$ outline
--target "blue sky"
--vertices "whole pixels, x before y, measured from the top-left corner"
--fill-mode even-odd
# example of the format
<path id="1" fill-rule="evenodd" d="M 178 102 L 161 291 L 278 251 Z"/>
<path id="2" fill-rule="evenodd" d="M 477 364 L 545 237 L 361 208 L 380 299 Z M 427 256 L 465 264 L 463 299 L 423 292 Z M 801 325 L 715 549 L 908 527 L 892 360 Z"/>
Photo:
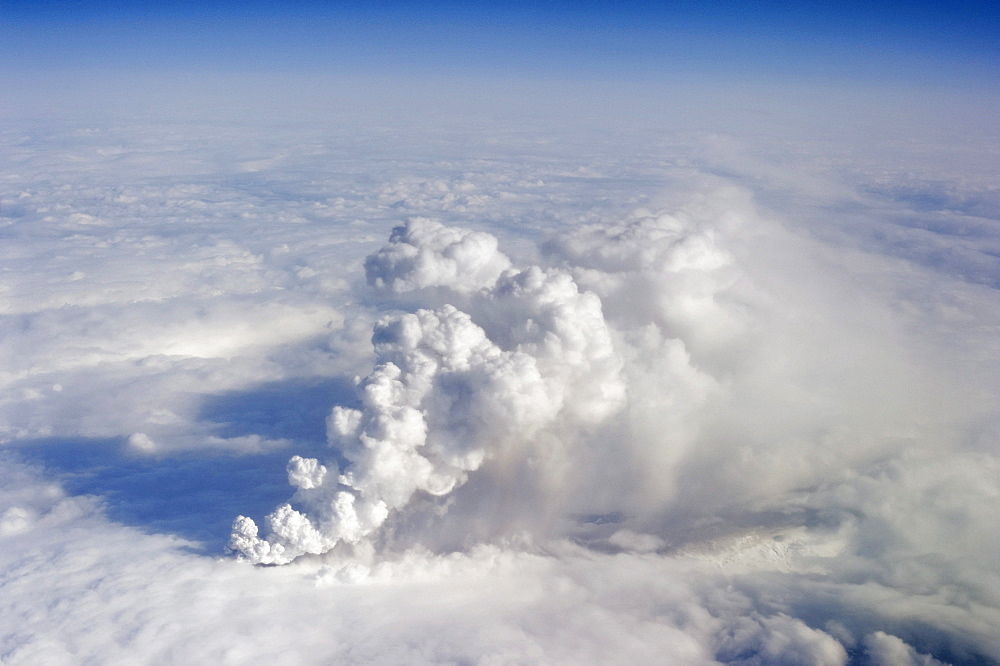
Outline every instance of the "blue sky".
<path id="1" fill-rule="evenodd" d="M 250 71 L 320 71 L 330 73 L 369 73 L 478 75 L 498 72 L 529 76 L 602 77 L 722 76 L 744 78 L 820 78 L 840 80 L 908 80 L 995 85 L 1000 58 L 1000 5 L 994 2 L 939 3 L 789 2 L 569 2 L 527 3 L 265 2 L 26 2 L 15 0 L 0 5 L 0 58 L 15 72 L 85 69 L 95 70 Z"/>

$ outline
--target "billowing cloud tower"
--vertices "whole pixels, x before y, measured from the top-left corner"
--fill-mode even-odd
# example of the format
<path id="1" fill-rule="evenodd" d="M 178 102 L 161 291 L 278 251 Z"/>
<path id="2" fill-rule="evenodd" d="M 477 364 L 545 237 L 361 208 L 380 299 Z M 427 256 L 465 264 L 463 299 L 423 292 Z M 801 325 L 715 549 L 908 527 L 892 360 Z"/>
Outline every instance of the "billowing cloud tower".
<path id="1" fill-rule="evenodd" d="M 372 337 L 376 358 L 375 369 L 357 385 L 360 408 L 335 407 L 328 421 L 328 439 L 350 464 L 340 472 L 333 463 L 293 456 L 288 466 L 289 482 L 298 489 L 293 498 L 265 518 L 267 533 L 262 537 L 254 521 L 242 515 L 235 520 L 230 547 L 253 563 L 284 564 L 305 553 L 324 553 L 340 543 L 354 544 L 371 536 L 394 512 L 403 511 L 417 493 L 444 497 L 459 487 L 488 460 L 531 446 L 540 432 L 566 419 L 581 426 L 600 423 L 621 408 L 626 397 L 621 364 L 596 295 L 582 291 L 564 270 L 538 268 L 514 269 L 492 235 L 444 226 L 419 217 L 394 230 L 388 244 L 365 261 L 368 284 L 390 297 L 413 293 L 416 300 L 462 302 L 472 314 L 445 302 L 436 307 L 382 316 Z"/>

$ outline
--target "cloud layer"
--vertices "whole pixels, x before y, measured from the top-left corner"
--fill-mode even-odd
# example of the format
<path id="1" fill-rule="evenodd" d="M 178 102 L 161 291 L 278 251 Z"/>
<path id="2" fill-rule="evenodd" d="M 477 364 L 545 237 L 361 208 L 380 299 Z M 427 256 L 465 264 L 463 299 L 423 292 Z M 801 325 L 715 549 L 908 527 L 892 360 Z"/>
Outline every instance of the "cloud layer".
<path id="1" fill-rule="evenodd" d="M 924 664 L 1000 662 L 997 404 L 996 187 L 989 141 L 911 118 L 851 129 L 819 113 L 791 124 L 748 116 L 708 132 L 714 106 L 689 130 L 676 114 L 662 124 L 529 122 L 446 124 L 321 122 L 263 128 L 251 123 L 19 122 L 0 135 L 4 188 L 0 195 L 0 661 L 13 664 L 101 662 L 546 663 Z M 239 556 L 223 555 L 227 537 Z"/>

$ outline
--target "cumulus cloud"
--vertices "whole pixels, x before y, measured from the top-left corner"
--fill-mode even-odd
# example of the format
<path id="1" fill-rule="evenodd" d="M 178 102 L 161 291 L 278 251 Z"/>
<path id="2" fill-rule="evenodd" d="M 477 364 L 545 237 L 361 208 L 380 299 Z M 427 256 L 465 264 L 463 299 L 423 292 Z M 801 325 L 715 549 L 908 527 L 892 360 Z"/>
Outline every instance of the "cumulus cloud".
<path id="1" fill-rule="evenodd" d="M 879 631 L 871 634 L 866 637 L 864 642 L 867 655 L 873 664 L 880 666 L 937 666 L 944 663 L 926 654 L 920 654 L 913 648 L 897 637 Z"/>
<path id="2" fill-rule="evenodd" d="M 569 275 L 559 270 L 512 269 L 491 235 L 454 229 L 418 217 L 393 231 L 389 244 L 365 261 L 369 285 L 397 293 L 429 287 L 443 287 L 461 295 L 476 289 L 474 307 L 488 322 L 492 337 L 467 314 L 448 304 L 433 309 L 386 316 L 377 322 L 372 339 L 376 356 L 376 369 L 357 386 L 362 408 L 335 407 L 328 422 L 331 444 L 350 462 L 350 467 L 327 483 L 302 474 L 299 469 L 321 467 L 317 461 L 292 460 L 289 471 L 300 491 L 292 501 L 304 510 L 284 504 L 266 518 L 268 533 L 261 539 L 256 524 L 244 515 L 236 519 L 230 547 L 257 563 L 285 563 L 304 553 L 322 554 L 341 542 L 356 543 L 381 526 L 391 512 L 402 510 L 418 492 L 440 497 L 449 494 L 489 459 L 529 455 L 540 431 L 562 417 L 582 423 L 598 423 L 621 407 L 625 390 L 619 375 L 621 364 L 604 321 L 599 300 L 592 293 L 581 293 Z"/>
<path id="3" fill-rule="evenodd" d="M 373 328 L 374 370 L 357 384 L 358 407 L 336 406 L 328 419 L 329 443 L 344 461 L 292 458 L 288 473 L 296 494 L 265 518 L 263 531 L 247 516 L 237 518 L 229 546 L 250 562 L 282 564 L 304 554 L 329 554 L 323 580 L 356 583 L 391 575 L 385 564 L 411 548 L 431 548 L 418 567 L 432 566 L 434 553 L 478 543 L 522 543 L 528 550 L 570 539 L 597 550 L 712 564 L 741 580 L 740 612 L 695 601 L 725 619 L 703 636 L 714 658 L 729 663 L 847 663 L 849 651 L 863 650 L 872 663 L 921 663 L 937 654 L 989 654 L 994 650 L 979 629 L 952 635 L 942 628 L 915 634 L 907 616 L 937 626 L 928 607 L 901 614 L 870 610 L 870 599 L 846 586 L 861 561 L 872 585 L 897 589 L 940 575 L 919 562 L 931 553 L 957 563 L 958 553 L 947 548 L 945 508 L 907 506 L 890 513 L 876 497 L 917 500 L 933 495 L 918 458 L 951 469 L 961 457 L 943 463 L 937 452 L 957 446 L 960 406 L 942 404 L 932 413 L 921 379 L 929 369 L 912 367 L 906 350 L 887 353 L 878 335 L 907 339 L 898 321 L 874 314 L 885 295 L 864 293 L 857 282 L 832 283 L 809 272 L 825 256 L 822 246 L 762 216 L 745 189 L 707 179 L 674 208 L 638 210 L 617 222 L 577 226 L 546 242 L 543 265 L 518 268 L 499 251 L 496 238 L 417 217 L 392 232 L 390 242 L 365 261 L 369 300 L 405 310 L 383 315 Z M 836 602 L 824 610 L 806 608 L 807 598 L 784 591 L 785 602 L 764 601 L 767 592 L 819 574 Z M 991 565 L 975 556 L 965 565 L 984 576 Z M 988 465 L 966 476 L 988 485 Z M 951 379 L 937 375 L 936 396 Z M 845 378 L 845 363 L 864 362 Z M 897 465 L 904 476 L 880 476 Z M 848 608 L 865 620 L 844 620 Z M 970 524 L 985 525 L 984 516 L 969 517 Z"/>
<path id="4" fill-rule="evenodd" d="M 387 245 L 365 260 L 366 277 L 370 285 L 397 293 L 402 293 L 416 289 L 441 286 L 460 292 L 474 291 L 491 287 L 502 273 L 510 267 L 510 262 L 505 255 L 497 251 L 499 241 L 490 234 L 446 226 L 427 218 L 414 218 L 405 225 L 394 229 Z"/>
<path id="5" fill-rule="evenodd" d="M 548 245 L 548 252 L 564 260 L 579 283 L 598 294 L 607 307 L 610 316 L 623 324 L 642 325 L 656 322 L 668 337 L 678 339 L 708 357 L 719 356 L 720 346 L 743 337 L 749 323 L 746 311 L 751 305 L 750 285 L 740 281 L 740 271 L 731 252 L 724 247 L 724 239 L 756 221 L 754 207 L 746 191 L 731 186 L 708 188 L 677 210 L 638 210 L 622 221 L 588 225 L 553 239 Z"/>

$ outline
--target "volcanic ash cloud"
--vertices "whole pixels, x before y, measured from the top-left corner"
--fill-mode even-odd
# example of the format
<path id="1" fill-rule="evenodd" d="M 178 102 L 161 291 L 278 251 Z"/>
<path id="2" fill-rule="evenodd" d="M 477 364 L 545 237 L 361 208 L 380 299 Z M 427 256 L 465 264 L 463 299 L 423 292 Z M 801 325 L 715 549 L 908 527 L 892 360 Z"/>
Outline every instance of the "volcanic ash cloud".
<path id="1" fill-rule="evenodd" d="M 240 515 L 234 523 L 230 547 L 255 564 L 284 564 L 305 553 L 322 554 L 340 543 L 355 544 L 369 538 L 395 512 L 403 511 L 417 493 L 444 497 L 465 483 L 487 460 L 530 448 L 543 430 L 568 421 L 581 427 L 601 422 L 622 408 L 625 397 L 621 360 L 615 351 L 598 296 L 580 290 L 566 271 L 536 267 L 516 270 L 490 234 L 448 227 L 420 217 L 394 230 L 387 245 L 365 261 L 368 284 L 388 298 L 412 292 L 418 302 L 422 291 L 434 290 L 428 301 L 452 300 L 466 304 L 474 316 L 447 303 L 383 317 L 377 322 L 372 339 L 376 357 L 375 369 L 357 385 L 361 409 L 335 407 L 328 421 L 328 439 L 350 463 L 341 474 L 333 463 L 295 457 L 288 464 L 289 481 L 298 492 L 264 519 L 267 533 L 262 539 L 255 521 Z"/>

